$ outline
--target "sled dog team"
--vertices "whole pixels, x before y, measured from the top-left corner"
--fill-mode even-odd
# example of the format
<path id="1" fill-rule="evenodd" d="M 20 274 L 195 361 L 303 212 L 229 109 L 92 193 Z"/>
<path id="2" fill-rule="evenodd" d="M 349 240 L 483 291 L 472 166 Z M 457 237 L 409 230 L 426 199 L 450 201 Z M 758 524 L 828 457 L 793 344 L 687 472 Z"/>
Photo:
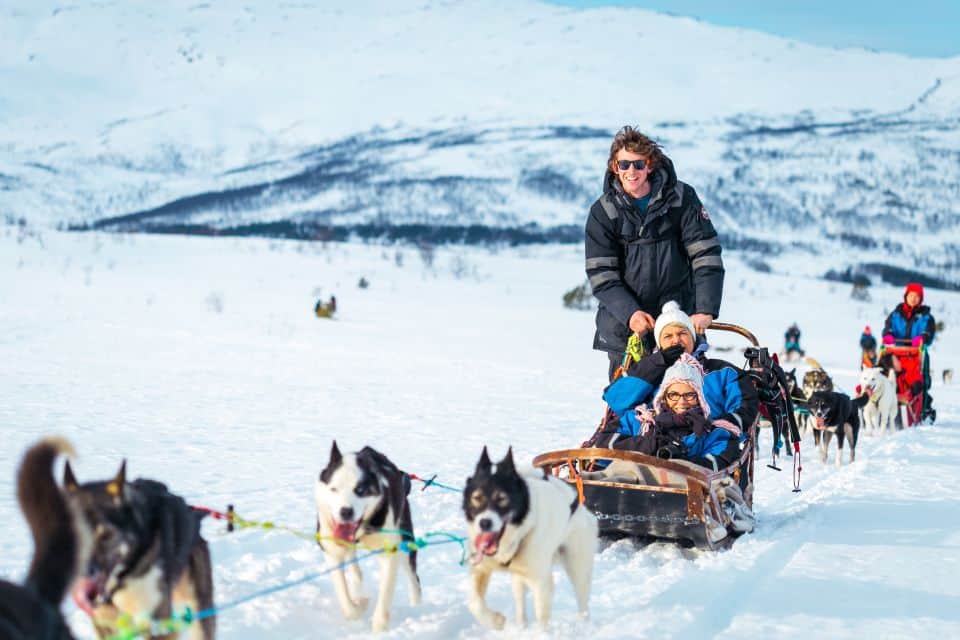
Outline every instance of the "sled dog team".
<path id="1" fill-rule="evenodd" d="M 74 453 L 64 439 L 48 438 L 33 445 L 25 454 L 17 475 L 17 497 L 34 539 L 34 555 L 23 585 L 0 581 L 0 639 L 72 639 L 59 607 L 69 592 L 79 608 L 89 615 L 100 639 L 112 637 L 130 621 L 137 625 L 166 620 L 188 608 L 196 617 L 184 630 L 194 640 L 207 640 L 216 636 L 211 558 L 199 526 L 205 514 L 194 509 L 160 482 L 146 479 L 127 480 L 125 460 L 112 480 L 79 483 L 68 461 L 61 485 L 53 478 L 56 457 Z M 572 582 L 580 615 L 586 617 L 598 531 L 596 517 L 581 504 L 571 485 L 540 470 L 517 470 L 511 450 L 495 465 L 484 448 L 463 492 L 463 510 L 469 535 L 470 571 L 467 607 L 478 621 L 488 627 L 502 630 L 506 616 L 489 608 L 485 596 L 493 571 L 510 573 L 517 623 L 526 624 L 526 590 L 531 591 L 536 621 L 544 628 L 550 619 L 553 590 L 552 566 L 559 561 Z M 360 593 L 362 575 L 356 559 L 357 547 L 392 548 L 415 538 L 408 497 L 411 478 L 371 446 L 344 455 L 334 441 L 328 462 L 315 482 L 318 542 L 326 558 L 340 610 L 347 619 L 361 618 L 369 603 Z M 421 593 L 415 548 L 407 553 L 380 553 L 379 587 L 372 615 L 372 630 L 381 632 L 389 627 L 390 610 L 398 569 L 407 577 L 411 605 L 419 604 Z M 154 628 L 144 632 L 144 637 L 177 638 L 180 630 Z"/>
<path id="2" fill-rule="evenodd" d="M 859 437 L 861 426 L 874 433 L 885 433 L 896 429 L 895 423 L 899 409 L 894 372 L 885 373 L 881 367 L 862 368 L 857 386 L 858 394 L 852 398 L 846 394 L 834 390 L 830 376 L 818 365 L 804 375 L 802 387 L 798 386 L 795 369 L 786 373 L 788 385 L 794 398 L 806 405 L 807 411 L 797 410 L 796 417 L 802 435 L 811 430 L 822 461 L 827 462 L 830 439 L 835 435 L 837 439 L 837 454 L 834 463 L 840 467 L 845 441 L 850 450 L 850 462 L 855 461 L 855 450 Z"/>

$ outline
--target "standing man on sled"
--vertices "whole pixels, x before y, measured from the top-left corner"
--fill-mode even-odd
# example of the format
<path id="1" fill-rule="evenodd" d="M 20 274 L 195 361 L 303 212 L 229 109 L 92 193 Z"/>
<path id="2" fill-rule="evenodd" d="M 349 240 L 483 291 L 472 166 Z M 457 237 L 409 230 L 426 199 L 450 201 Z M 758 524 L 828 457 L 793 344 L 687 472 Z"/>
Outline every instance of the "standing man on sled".
<path id="1" fill-rule="evenodd" d="M 724 274 L 719 237 L 693 187 L 679 181 L 672 163 L 658 144 L 631 126 L 625 126 L 616 135 L 611 145 L 604 179 L 603 194 L 591 207 L 585 228 L 585 268 L 594 295 L 599 302 L 593 348 L 608 352 L 610 379 L 621 364 L 630 333 L 641 334 L 648 352 L 655 346 L 650 332 L 655 322 L 654 316 L 668 300 L 676 300 L 683 311 L 689 314 L 697 333 L 701 334 L 719 313 Z"/>

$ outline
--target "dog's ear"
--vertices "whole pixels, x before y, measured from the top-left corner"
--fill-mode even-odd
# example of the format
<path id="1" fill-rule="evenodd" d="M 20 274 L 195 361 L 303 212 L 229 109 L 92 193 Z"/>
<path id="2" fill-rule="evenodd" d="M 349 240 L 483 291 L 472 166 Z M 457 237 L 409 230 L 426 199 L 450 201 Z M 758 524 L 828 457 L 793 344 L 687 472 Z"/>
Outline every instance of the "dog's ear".
<path id="1" fill-rule="evenodd" d="M 124 459 L 114 479 L 109 482 L 106 487 L 106 490 L 108 494 L 117 499 L 122 499 L 124 492 L 124 486 L 126 482 L 126 460 Z"/>
<path id="2" fill-rule="evenodd" d="M 369 446 L 365 446 L 357 455 L 358 462 L 363 466 L 368 466 L 377 472 L 377 474 L 389 479 L 396 478 L 402 478 L 403 474 L 396 465 L 383 454 Z"/>
<path id="3" fill-rule="evenodd" d="M 403 472 L 390 460 L 383 454 L 369 446 L 365 447 L 357 453 L 357 460 L 360 468 L 369 468 L 377 475 L 379 480 L 385 481 L 388 491 L 387 495 L 395 518 L 399 521 L 402 517 L 405 502 L 409 493 L 409 480 Z"/>
<path id="4" fill-rule="evenodd" d="M 492 463 L 489 456 L 488 451 L 486 446 L 484 446 L 477 464 L 474 475 L 490 474 L 492 466 Z"/>
<path id="5" fill-rule="evenodd" d="M 319 476 L 319 481 L 323 483 L 328 483 L 330 480 L 333 473 L 341 466 L 343 458 L 335 440 L 334 440 L 331 448 L 330 459 L 326 467 L 321 472 Z"/>
<path id="6" fill-rule="evenodd" d="M 497 474 L 515 474 L 516 470 L 511 446 L 505 456 L 497 465 Z"/>
<path id="7" fill-rule="evenodd" d="M 64 467 L 63 484 L 65 489 L 72 491 L 79 488 L 79 484 L 70 465 L 69 460 L 67 460 Z"/>

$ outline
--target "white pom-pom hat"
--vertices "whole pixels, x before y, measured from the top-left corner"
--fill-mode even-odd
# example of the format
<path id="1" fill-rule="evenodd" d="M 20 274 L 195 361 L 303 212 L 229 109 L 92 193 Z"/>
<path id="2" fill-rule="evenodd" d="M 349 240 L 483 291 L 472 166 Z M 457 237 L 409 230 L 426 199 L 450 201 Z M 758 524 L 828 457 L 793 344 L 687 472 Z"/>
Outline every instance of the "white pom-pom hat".
<path id="1" fill-rule="evenodd" d="M 663 305 L 662 312 L 655 322 L 654 330 L 654 334 L 658 348 L 660 345 L 660 336 L 662 331 L 667 327 L 671 325 L 679 325 L 688 331 L 693 339 L 695 339 L 696 333 L 692 321 L 688 315 L 681 310 L 677 302 L 673 301 L 669 301 Z"/>

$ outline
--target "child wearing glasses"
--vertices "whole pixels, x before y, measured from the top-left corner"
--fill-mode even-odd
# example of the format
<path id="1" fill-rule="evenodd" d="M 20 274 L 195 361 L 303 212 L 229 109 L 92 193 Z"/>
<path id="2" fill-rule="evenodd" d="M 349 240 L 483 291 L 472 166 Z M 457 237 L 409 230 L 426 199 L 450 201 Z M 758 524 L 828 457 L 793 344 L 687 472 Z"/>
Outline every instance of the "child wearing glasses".
<path id="1" fill-rule="evenodd" d="M 638 435 L 613 441 L 612 448 L 629 449 L 663 458 L 687 460 L 714 470 L 724 468 L 736 461 L 740 454 L 741 429 L 731 420 L 724 419 L 710 420 L 711 411 L 703 390 L 704 369 L 695 357 L 685 353 L 667 370 L 652 403 L 652 409 L 645 405 L 637 406 L 636 413 L 641 427 Z"/>
<path id="2" fill-rule="evenodd" d="M 615 430 L 623 436 L 636 436 L 641 429 L 634 409 L 641 404 L 655 406 L 651 402 L 661 385 L 666 371 L 684 354 L 692 356 L 706 373 L 703 379 L 702 389 L 715 418 L 723 417 L 736 424 L 742 429 L 747 429 L 755 422 L 759 409 L 758 392 L 747 374 L 727 361 L 706 357 L 707 343 L 702 343 L 695 349 L 695 329 L 691 318 L 684 313 L 674 301 L 664 304 L 654 328 L 658 350 L 628 367 L 627 374 L 620 377 L 605 389 L 603 398 L 616 419 L 611 419 L 589 440 L 599 447 L 609 435 L 609 430 Z"/>

